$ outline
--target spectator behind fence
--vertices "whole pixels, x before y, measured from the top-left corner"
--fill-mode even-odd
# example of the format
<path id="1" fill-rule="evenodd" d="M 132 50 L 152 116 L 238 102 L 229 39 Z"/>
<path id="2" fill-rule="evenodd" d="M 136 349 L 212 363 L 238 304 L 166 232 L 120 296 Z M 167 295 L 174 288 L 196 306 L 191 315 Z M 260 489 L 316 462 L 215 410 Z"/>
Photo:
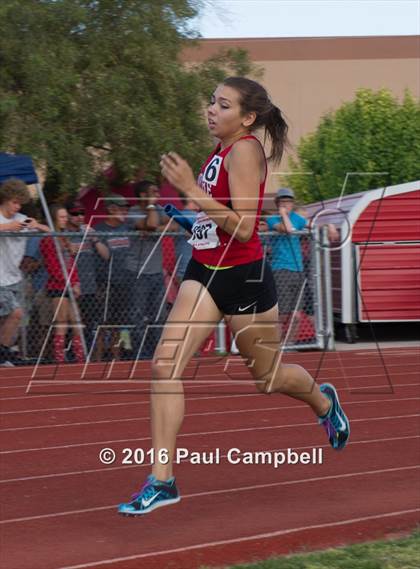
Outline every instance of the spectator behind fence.
<path id="1" fill-rule="evenodd" d="M 52 323 L 53 315 L 51 305 L 51 299 L 46 296 L 46 285 L 48 278 L 48 274 L 45 268 L 42 255 L 40 249 L 40 244 L 42 237 L 37 235 L 32 237 L 27 238 L 25 250 L 23 259 L 21 263 L 21 269 L 26 277 L 26 299 L 25 308 L 28 312 L 27 317 L 28 321 L 26 333 L 27 341 L 27 355 L 31 358 L 38 358 L 42 351 L 44 342 L 47 336 L 48 330 Z M 36 205 L 32 203 L 29 208 L 24 207 L 22 211 L 36 218 L 42 218 L 42 214 L 40 210 Z M 53 356 L 51 346 L 51 342 L 47 341 L 42 359 L 49 361 L 53 361 Z"/>
<path id="2" fill-rule="evenodd" d="M 17 339 L 19 326 L 23 317 L 23 275 L 20 269 L 20 265 L 24 255 L 27 237 L 18 237 L 18 233 L 30 230 L 46 231 L 50 229 L 39 223 L 34 219 L 20 213 L 21 206 L 30 200 L 30 194 L 25 182 L 11 177 L 0 186 L 0 232 L 17 232 L 16 236 L 0 236 L 0 366 L 12 367 L 14 358 L 10 349 Z"/>
<path id="3" fill-rule="evenodd" d="M 134 324 L 133 345 L 135 356 L 141 359 L 151 359 L 161 334 L 161 327 L 166 319 L 165 294 L 165 289 L 161 240 L 162 234 L 158 231 L 165 228 L 168 220 L 162 207 L 157 204 L 159 197 L 159 190 L 155 183 L 151 181 L 144 180 L 135 185 L 134 192 L 138 203 L 129 210 L 129 224 L 131 229 L 139 230 L 139 235 L 131 239 L 131 246 L 130 253 L 127 259 L 127 266 L 132 284 L 131 319 Z M 149 324 L 153 326 L 148 329 Z"/>
<path id="4" fill-rule="evenodd" d="M 299 297 L 302 301 L 301 290 L 304 282 L 303 271 L 303 263 L 300 236 L 293 235 L 293 231 L 302 231 L 308 226 L 308 220 L 293 211 L 295 200 L 294 191 L 288 188 L 282 188 L 277 191 L 275 202 L 279 214 L 267 217 L 266 220 L 269 230 L 281 233 L 278 237 L 271 238 L 271 262 L 277 291 L 280 320 L 283 327 L 292 313 L 296 310 L 296 314 L 302 308 Z"/>
<path id="5" fill-rule="evenodd" d="M 261 212 L 261 216 L 259 222 L 258 230 L 260 238 L 261 243 L 263 247 L 264 253 L 264 257 L 271 263 L 271 243 L 270 238 L 267 234 L 269 231 L 269 227 L 267 223 L 266 219 L 271 215 L 269 211 L 262 209 Z"/>
<path id="6" fill-rule="evenodd" d="M 131 295 L 127 260 L 130 250 L 130 240 L 128 235 L 120 235 L 128 232 L 130 228 L 127 222 L 128 203 L 125 198 L 116 194 L 111 194 L 105 201 L 107 213 L 106 219 L 95 226 L 96 231 L 108 233 L 108 236 L 99 236 L 100 241 L 106 248 L 105 254 L 97 266 L 97 282 L 101 289 L 103 304 L 102 323 L 109 327 L 110 346 L 113 359 L 119 359 L 121 354 L 120 345 L 120 332 L 122 327 L 130 324 L 130 307 Z M 104 333 L 98 334 L 99 350 L 101 353 Z"/>
<path id="7" fill-rule="evenodd" d="M 72 330 L 72 350 L 76 361 L 81 363 L 84 359 L 84 352 L 80 336 L 81 330 L 78 324 L 75 309 L 70 300 L 69 287 L 71 287 L 76 299 L 80 296 L 80 285 L 72 247 L 70 241 L 67 237 L 59 236 L 55 238 L 50 236 L 42 239 L 40 245 L 45 267 L 48 273 L 47 287 L 47 296 L 51 299 L 54 318 L 54 330 L 53 349 L 56 362 L 61 363 L 66 362 L 65 351 L 66 336 L 69 325 Z M 53 205 L 50 209 L 51 218 L 56 232 L 66 231 L 68 219 L 68 211 L 62 205 Z M 60 257 L 64 263 L 67 274 L 63 270 Z"/>
<path id="8" fill-rule="evenodd" d="M 296 231 L 303 231 L 309 227 L 309 220 L 305 208 L 295 208 L 295 198 L 293 190 L 286 188 L 280 188 L 276 194 L 275 203 L 278 209 L 279 215 L 274 215 L 267 218 L 268 229 L 280 232 L 280 236 L 271 240 L 271 261 L 279 302 L 280 322 L 284 328 L 293 313 L 293 328 L 288 336 L 296 340 L 296 331 L 305 312 L 309 315 L 313 315 L 313 296 L 310 283 L 308 283 L 308 272 L 305 280 L 305 271 L 309 267 L 310 254 L 305 241 L 306 267 L 304 261 L 302 247 L 301 236 L 292 234 Z M 333 241 L 339 237 L 334 224 L 327 224 L 329 239 Z M 310 336 L 314 333 L 312 321 L 308 325 Z"/>
<path id="9" fill-rule="evenodd" d="M 108 249 L 106 245 L 101 242 L 94 229 L 84 224 L 85 211 L 83 207 L 80 203 L 74 201 L 70 201 L 65 204 L 69 214 L 67 227 L 69 231 L 77 233 L 69 238 L 72 245 L 72 251 L 75 256 L 81 292 L 78 299 L 87 347 L 90 352 L 94 337 L 95 330 L 100 320 L 99 302 L 97 296 L 96 268 L 98 255 L 106 260 L 108 257 Z"/>

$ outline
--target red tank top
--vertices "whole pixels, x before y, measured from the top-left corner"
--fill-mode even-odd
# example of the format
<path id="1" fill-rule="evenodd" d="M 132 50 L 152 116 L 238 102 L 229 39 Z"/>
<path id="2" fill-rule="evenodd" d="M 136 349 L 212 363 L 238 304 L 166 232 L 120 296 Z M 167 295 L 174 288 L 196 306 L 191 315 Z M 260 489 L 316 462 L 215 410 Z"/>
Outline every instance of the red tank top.
<path id="1" fill-rule="evenodd" d="M 218 245 L 211 248 L 205 248 L 201 249 L 193 248 L 193 258 L 203 264 L 224 267 L 240 265 L 261 259 L 263 255 L 263 248 L 257 232 L 262 205 L 267 171 L 267 166 L 263 182 L 259 186 L 259 198 L 255 226 L 251 238 L 245 243 L 239 241 L 218 227 L 214 231 Z M 234 143 L 221 151 L 219 144 L 211 154 L 201 168 L 198 179 L 198 184 L 206 194 L 224 205 L 231 207 L 231 199 L 229 187 L 228 173 L 224 166 L 225 159 L 233 147 Z M 206 224 L 201 222 L 199 217 L 196 223 L 198 231 L 202 231 Z M 239 139 L 257 139 L 252 134 Z"/>

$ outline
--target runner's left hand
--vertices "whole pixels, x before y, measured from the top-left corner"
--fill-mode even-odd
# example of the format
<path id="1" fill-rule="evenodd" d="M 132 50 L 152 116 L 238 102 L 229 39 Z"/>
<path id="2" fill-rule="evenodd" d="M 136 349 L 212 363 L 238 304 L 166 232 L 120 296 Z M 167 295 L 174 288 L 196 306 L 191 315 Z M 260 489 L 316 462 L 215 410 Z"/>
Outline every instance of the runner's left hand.
<path id="1" fill-rule="evenodd" d="M 186 195 L 189 189 L 190 188 L 195 186 L 195 180 L 193 172 L 189 164 L 176 153 L 174 152 L 170 152 L 167 154 L 162 155 L 161 161 L 160 163 L 162 174 L 174 187 Z"/>

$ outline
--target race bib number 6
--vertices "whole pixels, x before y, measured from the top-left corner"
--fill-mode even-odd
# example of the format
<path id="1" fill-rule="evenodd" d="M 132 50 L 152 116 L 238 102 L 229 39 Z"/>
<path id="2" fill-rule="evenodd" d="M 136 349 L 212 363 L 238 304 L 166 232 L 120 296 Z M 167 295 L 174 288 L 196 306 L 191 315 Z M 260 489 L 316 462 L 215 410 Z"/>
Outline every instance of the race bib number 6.
<path id="1" fill-rule="evenodd" d="M 223 159 L 221 156 L 215 155 L 206 167 L 204 171 L 203 179 L 205 183 L 211 186 L 216 186 L 218 179 Z"/>
<path id="2" fill-rule="evenodd" d="M 209 218 L 205 212 L 200 212 L 197 216 L 196 220 L 192 228 L 192 235 L 188 242 L 191 245 L 198 250 L 215 248 L 221 244 L 217 232 L 217 226 L 215 222 Z"/>

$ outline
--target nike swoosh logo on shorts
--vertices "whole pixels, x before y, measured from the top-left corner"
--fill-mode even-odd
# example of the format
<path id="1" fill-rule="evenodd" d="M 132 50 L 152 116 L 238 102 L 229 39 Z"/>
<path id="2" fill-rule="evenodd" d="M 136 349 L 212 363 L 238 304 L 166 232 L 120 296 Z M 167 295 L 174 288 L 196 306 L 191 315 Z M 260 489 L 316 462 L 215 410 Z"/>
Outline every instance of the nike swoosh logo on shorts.
<path id="1" fill-rule="evenodd" d="M 241 312 L 242 312 L 248 309 L 257 303 L 255 302 L 257 301 L 254 302 L 249 305 L 245 307 L 238 307 L 238 311 Z"/>
<path id="2" fill-rule="evenodd" d="M 147 499 L 142 498 L 142 506 L 145 508 L 149 506 L 156 498 L 161 492 L 162 491 L 159 491 L 150 498 L 151 499 L 145 500 Z"/>

